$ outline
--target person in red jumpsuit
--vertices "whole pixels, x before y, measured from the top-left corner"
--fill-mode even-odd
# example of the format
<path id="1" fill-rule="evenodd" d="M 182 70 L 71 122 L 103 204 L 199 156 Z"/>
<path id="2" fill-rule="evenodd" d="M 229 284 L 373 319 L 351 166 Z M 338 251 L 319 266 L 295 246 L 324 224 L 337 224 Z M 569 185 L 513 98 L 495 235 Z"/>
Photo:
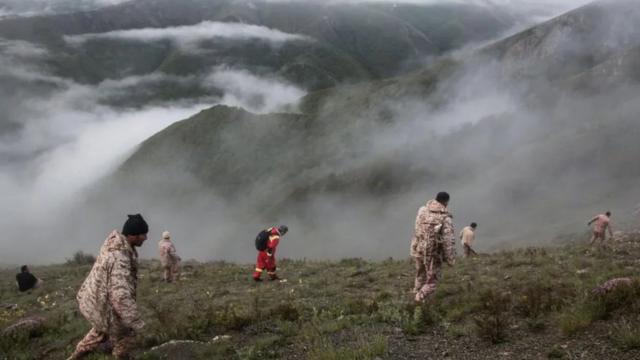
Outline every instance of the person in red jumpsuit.
<path id="1" fill-rule="evenodd" d="M 277 280 L 279 279 L 276 273 L 276 266 L 275 253 L 281 237 L 285 235 L 288 231 L 288 227 L 284 225 L 280 225 L 279 227 L 272 227 L 267 230 L 269 234 L 269 238 L 266 249 L 258 252 L 256 267 L 252 278 L 257 282 L 262 281 L 261 276 L 262 272 L 266 269 L 269 276 L 270 280 Z"/>

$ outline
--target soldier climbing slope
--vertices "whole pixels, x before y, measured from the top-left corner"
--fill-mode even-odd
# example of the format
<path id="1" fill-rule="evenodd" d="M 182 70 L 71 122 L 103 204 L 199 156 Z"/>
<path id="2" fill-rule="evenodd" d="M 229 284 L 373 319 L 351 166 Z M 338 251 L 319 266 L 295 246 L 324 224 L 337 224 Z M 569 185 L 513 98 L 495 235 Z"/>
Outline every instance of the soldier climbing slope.
<path id="1" fill-rule="evenodd" d="M 455 250 L 454 229 L 451 216 L 447 208 L 449 201 L 449 194 L 445 192 L 439 192 L 435 199 L 428 201 L 426 205 L 419 209 L 415 224 L 415 234 L 412 241 L 410 254 L 414 259 L 417 273 L 416 274 L 414 290 L 416 302 L 422 302 L 430 295 L 435 292 L 437 284 L 441 276 L 441 269 L 443 261 L 452 266 L 455 262 Z"/>
<path id="2" fill-rule="evenodd" d="M 180 270 L 179 263 L 181 259 L 178 255 L 175 247 L 171 239 L 171 234 L 167 231 L 162 232 L 162 238 L 158 245 L 159 249 L 160 259 L 163 270 L 163 280 L 169 283 L 180 279 Z"/>
<path id="3" fill-rule="evenodd" d="M 148 226 L 141 214 L 129 215 L 121 234 L 116 230 L 112 231 L 100 249 L 100 253 L 92 269 L 79 290 L 77 297 L 81 314 L 91 323 L 92 328 L 77 346 L 75 351 L 69 359 L 78 359 L 98 349 L 101 345 L 109 343 L 113 346 L 112 353 L 117 359 L 129 359 L 129 353 L 133 346 L 136 331 L 140 331 L 144 325 L 139 313 L 136 302 L 138 255 L 135 248 L 141 246 L 147 238 Z"/>
<path id="4" fill-rule="evenodd" d="M 611 239 L 613 237 L 613 233 L 610 222 L 611 213 L 612 212 L 608 211 L 604 214 L 600 214 L 596 216 L 588 222 L 588 226 L 591 226 L 592 222 L 594 224 L 593 229 L 593 233 L 592 237 L 590 241 L 590 245 L 603 245 L 605 241 L 606 236 L 605 232 L 608 230 Z"/>

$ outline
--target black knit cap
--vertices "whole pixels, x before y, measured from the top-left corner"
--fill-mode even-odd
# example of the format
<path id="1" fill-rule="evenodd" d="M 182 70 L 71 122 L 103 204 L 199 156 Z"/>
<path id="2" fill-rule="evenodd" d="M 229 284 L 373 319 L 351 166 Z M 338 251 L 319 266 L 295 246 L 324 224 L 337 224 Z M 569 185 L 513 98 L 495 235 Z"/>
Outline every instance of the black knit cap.
<path id="1" fill-rule="evenodd" d="M 128 218 L 123 227 L 122 234 L 126 236 L 129 235 L 135 236 L 136 235 L 147 234 L 149 230 L 148 225 L 144 219 L 141 214 L 137 214 L 133 215 L 128 215 Z"/>
<path id="2" fill-rule="evenodd" d="M 449 201 L 450 199 L 450 195 L 446 192 L 439 192 L 436 197 L 436 201 L 437 201 L 442 204 L 443 204 Z"/>
<path id="3" fill-rule="evenodd" d="M 278 228 L 278 232 L 282 235 L 286 234 L 288 231 L 288 227 L 285 225 L 280 225 Z"/>

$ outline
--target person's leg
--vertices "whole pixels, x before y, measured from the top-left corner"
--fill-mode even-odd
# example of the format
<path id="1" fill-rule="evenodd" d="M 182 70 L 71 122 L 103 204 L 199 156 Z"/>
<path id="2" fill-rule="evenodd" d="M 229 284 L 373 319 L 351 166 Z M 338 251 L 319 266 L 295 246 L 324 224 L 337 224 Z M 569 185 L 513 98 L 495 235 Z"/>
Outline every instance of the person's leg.
<path id="1" fill-rule="evenodd" d="M 74 352 L 68 360 L 72 360 L 79 359 L 88 354 L 94 351 L 104 342 L 109 338 L 103 333 L 101 333 L 92 328 L 79 343 L 78 343 Z"/>
<path id="2" fill-rule="evenodd" d="M 256 281 L 262 281 L 260 277 L 262 273 L 266 267 L 266 262 L 264 258 L 266 257 L 266 253 L 262 251 L 258 253 L 258 255 L 256 265 L 253 275 L 253 279 Z"/>
<path id="3" fill-rule="evenodd" d="M 271 281 L 280 279 L 279 278 L 276 273 L 276 267 L 275 265 L 271 265 L 267 268 L 267 272 Z"/>
<path id="4" fill-rule="evenodd" d="M 113 339 L 114 346 L 112 351 L 112 355 L 119 360 L 130 359 L 130 355 L 131 351 L 135 348 L 135 333 L 132 331 L 127 332 L 129 333 L 115 335 L 113 336 L 114 340 Z"/>
<path id="5" fill-rule="evenodd" d="M 178 281 L 180 278 L 180 266 L 178 262 L 175 262 L 172 267 L 172 278 L 174 281 Z"/>
<path id="6" fill-rule="evenodd" d="M 417 293 L 415 299 L 418 302 L 422 302 L 428 297 L 435 292 L 439 280 L 441 263 L 432 257 L 431 256 L 431 260 L 426 264 L 426 283 L 422 287 Z"/>
<path id="7" fill-rule="evenodd" d="M 268 275 L 269 275 L 270 280 L 277 280 L 279 279 L 276 273 L 276 261 L 274 256 L 270 256 L 266 259 L 265 263 Z"/>
<path id="8" fill-rule="evenodd" d="M 595 236 L 595 243 L 598 247 L 602 247 L 604 244 L 604 239 L 605 235 L 603 231 L 602 233 L 596 233 Z"/>
<path id="9" fill-rule="evenodd" d="M 464 257 L 467 258 L 470 256 L 470 246 L 467 244 L 463 244 Z"/>
<path id="10" fill-rule="evenodd" d="M 413 289 L 414 294 L 418 292 L 424 285 L 425 284 L 427 279 L 426 276 L 426 268 L 424 262 L 425 261 L 421 258 L 416 257 L 414 260 L 416 272 L 414 283 L 414 291 Z"/>
<path id="11" fill-rule="evenodd" d="M 163 271 L 163 280 L 166 282 L 171 282 L 172 277 L 171 276 L 171 269 L 170 265 L 165 265 Z"/>
<path id="12" fill-rule="evenodd" d="M 473 248 L 469 247 L 470 255 L 472 256 L 476 256 L 478 255 Z"/>

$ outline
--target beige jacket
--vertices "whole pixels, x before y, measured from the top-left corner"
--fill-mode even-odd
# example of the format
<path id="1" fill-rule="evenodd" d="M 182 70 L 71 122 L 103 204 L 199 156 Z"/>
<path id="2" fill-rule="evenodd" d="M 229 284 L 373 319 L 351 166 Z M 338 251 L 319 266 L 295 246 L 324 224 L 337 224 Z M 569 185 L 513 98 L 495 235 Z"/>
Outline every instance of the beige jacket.
<path id="1" fill-rule="evenodd" d="M 415 258 L 424 258 L 437 257 L 450 264 L 455 263 L 456 250 L 455 252 L 454 228 L 452 221 L 452 217 L 445 206 L 435 200 L 429 200 L 427 204 L 419 209 L 416 219 L 414 236 L 412 240 L 410 255 Z"/>
<path id="2" fill-rule="evenodd" d="M 114 230 L 105 241 L 101 248 L 100 253 L 92 269 L 82 285 L 77 295 L 80 311 L 97 331 L 107 333 L 121 332 L 133 329 L 138 330 L 142 328 L 144 324 L 140 317 L 136 302 L 138 255 L 136 251 L 118 231 Z"/>
<path id="3" fill-rule="evenodd" d="M 470 226 L 465 226 L 460 233 L 460 237 L 462 245 L 465 245 L 472 246 L 475 239 L 475 233 L 472 227 Z"/>

